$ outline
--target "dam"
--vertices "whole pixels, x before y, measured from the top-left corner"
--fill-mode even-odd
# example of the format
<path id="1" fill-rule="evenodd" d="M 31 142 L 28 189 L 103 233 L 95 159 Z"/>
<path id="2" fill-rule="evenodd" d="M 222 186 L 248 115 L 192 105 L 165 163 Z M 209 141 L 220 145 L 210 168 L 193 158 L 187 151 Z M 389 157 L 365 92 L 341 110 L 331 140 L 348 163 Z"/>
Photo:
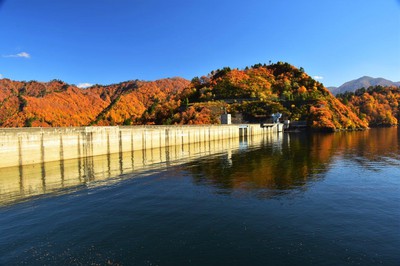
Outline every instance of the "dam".
<path id="1" fill-rule="evenodd" d="M 270 127 L 262 127 L 258 124 L 247 124 L 243 125 L 216 125 L 154 126 L 122 126 L 100 127 L 76 127 L 54 128 L 9 128 L 0 130 L 0 168 L 35 164 L 96 156 L 111 154 L 117 154 L 121 155 L 126 152 L 192 144 L 228 139 L 241 138 L 272 133 L 282 131 L 282 124 L 274 124 Z"/>
<path id="2" fill-rule="evenodd" d="M 258 145 L 264 141 L 278 143 L 282 138 L 278 127 L 262 128 L 258 125 L 229 125 L 227 126 L 178 126 L 102 127 L 68 128 L 2 129 L 1 139 L 0 198 L 0 207 L 8 204 L 35 196 L 52 193 L 66 193 L 80 186 L 96 187 L 116 182 L 126 174 L 140 175 L 147 171 L 163 168 L 196 160 L 204 156 L 215 155 L 221 155 L 229 165 L 231 154 L 236 150 L 242 150 L 252 146 Z"/>

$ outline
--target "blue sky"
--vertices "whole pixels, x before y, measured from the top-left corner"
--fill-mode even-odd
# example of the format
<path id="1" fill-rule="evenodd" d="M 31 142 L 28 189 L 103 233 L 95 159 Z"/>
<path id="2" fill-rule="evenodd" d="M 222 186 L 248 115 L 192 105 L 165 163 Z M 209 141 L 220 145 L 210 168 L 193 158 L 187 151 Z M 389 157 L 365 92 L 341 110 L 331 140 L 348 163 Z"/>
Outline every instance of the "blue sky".
<path id="1" fill-rule="evenodd" d="M 338 86 L 347 81 L 366 75 L 400 81 L 400 0 L 273 0 L 192 0 L 22 0 L 0 0 L 0 76 L 16 80 L 29 80 L 48 81 L 52 79 L 60 79 L 73 84 L 89 83 L 108 84 L 134 79 L 147 80 L 178 76 L 189 79 L 206 74 L 213 70 L 227 66 L 234 68 L 242 68 L 258 63 L 284 61 L 305 69 L 309 75 L 319 77 L 324 86 Z"/>

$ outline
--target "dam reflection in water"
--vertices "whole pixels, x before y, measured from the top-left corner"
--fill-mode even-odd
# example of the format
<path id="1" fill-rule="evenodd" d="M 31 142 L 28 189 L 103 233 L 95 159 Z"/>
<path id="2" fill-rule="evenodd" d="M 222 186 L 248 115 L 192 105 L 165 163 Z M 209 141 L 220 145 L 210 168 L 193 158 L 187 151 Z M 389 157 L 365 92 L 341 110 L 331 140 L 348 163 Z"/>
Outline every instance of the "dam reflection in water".
<path id="1" fill-rule="evenodd" d="M 169 166 L 189 162 L 204 156 L 223 154 L 229 159 L 235 151 L 247 150 L 252 147 L 256 147 L 264 142 L 273 143 L 278 148 L 282 145 L 284 134 L 269 134 L 262 136 L 255 136 L 243 138 L 227 139 L 219 141 L 206 142 L 136 151 L 60 161 L 31 165 L 27 165 L 16 167 L 0 168 L 0 206 L 10 204 L 14 202 L 22 201 L 32 197 L 45 194 L 60 193 L 68 193 L 82 187 L 88 187 L 106 185 L 124 178 L 132 177 L 149 170 L 162 170 Z"/>
<path id="2" fill-rule="evenodd" d="M 365 131 L 329 134 L 274 134 L 247 139 L 235 139 L 122 154 L 4 169 L 0 169 L 0 265 L 189 265 L 399 265 L 400 177 L 400 135 L 397 127 Z"/>
<path id="3" fill-rule="evenodd" d="M 144 176 L 147 171 L 173 170 L 172 166 L 185 164 L 183 170 L 189 173 L 194 184 L 217 187 L 216 193 L 234 193 L 242 191 L 250 192 L 264 198 L 273 197 L 294 189 L 301 191 L 307 188 L 306 184 L 311 181 L 320 180 L 328 170 L 344 158 L 367 170 L 381 171 L 381 164 L 398 166 L 399 156 L 399 134 L 396 128 L 363 131 L 355 132 L 328 134 L 270 134 L 241 138 L 228 139 L 221 141 L 205 142 L 161 148 L 104 155 L 100 156 L 7 168 L 0 168 L 0 207 L 45 194 L 65 194 L 76 190 L 112 184 L 123 179 Z"/>

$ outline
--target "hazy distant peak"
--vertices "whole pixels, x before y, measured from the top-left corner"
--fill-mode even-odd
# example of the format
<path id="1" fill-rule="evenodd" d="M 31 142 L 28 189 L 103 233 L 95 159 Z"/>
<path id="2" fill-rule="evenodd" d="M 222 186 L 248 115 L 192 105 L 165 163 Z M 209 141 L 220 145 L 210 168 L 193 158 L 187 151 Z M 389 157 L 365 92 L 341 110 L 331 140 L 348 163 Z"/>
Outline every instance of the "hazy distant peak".
<path id="1" fill-rule="evenodd" d="M 371 86 L 400 86 L 400 82 L 395 82 L 379 77 L 380 78 L 375 78 L 368 76 L 364 76 L 357 79 L 349 81 L 338 87 L 337 88 L 333 87 L 329 88 L 334 95 L 348 91 L 353 92 L 358 89 L 363 88 L 367 88 Z"/>

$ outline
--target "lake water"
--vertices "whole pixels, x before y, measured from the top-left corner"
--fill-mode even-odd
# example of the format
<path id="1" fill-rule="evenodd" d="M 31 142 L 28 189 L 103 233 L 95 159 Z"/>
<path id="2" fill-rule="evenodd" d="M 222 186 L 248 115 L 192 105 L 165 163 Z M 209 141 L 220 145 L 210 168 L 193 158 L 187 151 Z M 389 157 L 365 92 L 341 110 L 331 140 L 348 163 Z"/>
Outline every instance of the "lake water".
<path id="1" fill-rule="evenodd" d="M 16 169 L 0 170 L 0 265 L 245 265 L 400 265 L 400 152 L 399 131 L 396 127 L 358 132 L 327 134 L 288 133 L 252 139 L 232 140 L 227 143 L 213 145 L 214 149 L 202 147 L 197 152 L 189 147 L 162 151 L 156 164 L 148 160 L 149 154 L 142 153 L 139 162 L 132 152 L 131 166 L 127 167 L 121 158 L 108 156 L 82 162 L 67 162 Z M 98 164 L 104 165 L 95 169 Z"/>

